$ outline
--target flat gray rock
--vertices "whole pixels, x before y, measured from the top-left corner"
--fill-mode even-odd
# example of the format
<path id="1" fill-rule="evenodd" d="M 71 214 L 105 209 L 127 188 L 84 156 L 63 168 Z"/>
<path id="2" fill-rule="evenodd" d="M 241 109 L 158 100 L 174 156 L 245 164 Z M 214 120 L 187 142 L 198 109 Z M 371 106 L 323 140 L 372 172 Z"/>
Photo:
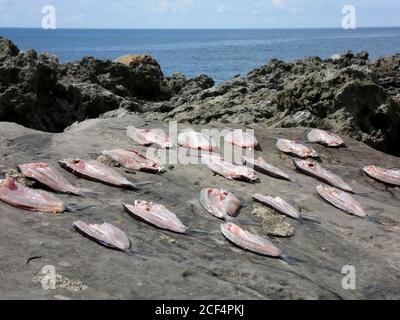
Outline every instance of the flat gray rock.
<path id="1" fill-rule="evenodd" d="M 336 173 L 361 194 L 353 196 L 361 202 L 370 216 L 381 221 L 381 225 L 347 215 L 324 202 L 316 193 L 315 188 L 320 182 L 295 171 L 291 157 L 276 151 L 275 138 L 306 140 L 307 129 L 269 129 L 256 127 L 256 136 L 263 150 L 255 152 L 286 171 L 296 180 L 297 184 L 258 174 L 261 180 L 259 184 L 230 181 L 212 173 L 205 165 L 181 165 L 167 166 L 167 172 L 161 176 L 142 173 L 128 174 L 121 168 L 115 168 L 134 181 L 153 181 L 154 185 L 149 185 L 136 192 L 123 190 L 80 179 L 65 171 L 61 172 L 74 184 L 103 194 L 86 198 L 57 195 L 68 204 L 91 205 L 96 206 L 79 212 L 58 215 L 24 212 L 0 202 L 0 298 L 48 299 L 327 299 L 400 299 L 400 193 L 398 189 L 385 190 L 384 186 L 372 181 L 359 171 L 364 165 L 375 164 L 384 167 L 400 167 L 400 159 L 374 150 L 362 143 L 346 138 L 347 149 L 330 149 L 317 145 L 313 145 L 321 157 L 324 167 Z M 114 128 L 132 125 L 140 127 L 146 125 L 141 118 L 132 116 L 123 118 L 87 120 L 70 128 L 63 133 L 56 134 L 39 132 L 10 123 L 0 123 L 0 169 L 4 170 L 23 163 L 41 161 L 57 166 L 57 160 L 73 157 L 92 158 L 108 149 L 134 147 L 145 151 L 124 135 L 125 131 Z M 285 219 L 296 230 L 292 238 L 271 238 L 272 242 L 288 255 L 304 261 L 289 265 L 283 261 L 255 255 L 237 248 L 226 241 L 219 230 L 221 222 L 208 214 L 199 204 L 199 191 L 207 187 L 219 187 L 234 192 L 245 205 L 238 218 L 256 223 L 260 226 L 244 226 L 248 231 L 263 235 L 261 220 L 252 214 L 252 194 L 258 192 L 280 196 L 300 208 L 305 216 L 321 222 L 321 224 L 301 223 L 294 220 Z M 137 199 L 150 200 L 164 205 L 194 229 L 209 231 L 210 236 L 190 237 L 159 230 L 134 219 L 122 210 L 122 202 L 132 203 Z M 144 259 L 104 248 L 73 230 L 72 224 L 76 219 L 92 223 L 109 222 L 126 232 L 131 240 L 133 249 L 148 256 Z M 55 267 L 59 279 L 70 279 L 63 285 L 58 285 L 55 290 L 44 290 L 39 280 L 42 268 L 49 265 Z M 353 264 L 356 271 L 356 290 L 342 289 L 342 267 Z M 149 127 L 169 128 L 166 123 L 148 122 Z M 78 284 L 79 290 L 71 289 L 76 287 L 67 283 Z M 41 257 L 32 260 L 27 264 L 28 258 Z M 219 128 L 217 124 L 208 128 Z M 180 129 L 188 126 L 181 124 Z"/>

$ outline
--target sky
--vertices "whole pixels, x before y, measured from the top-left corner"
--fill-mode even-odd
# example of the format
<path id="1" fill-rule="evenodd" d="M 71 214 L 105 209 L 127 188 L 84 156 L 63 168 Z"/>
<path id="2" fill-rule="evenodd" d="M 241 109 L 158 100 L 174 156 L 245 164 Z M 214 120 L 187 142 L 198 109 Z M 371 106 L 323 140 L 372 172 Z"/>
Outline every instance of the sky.
<path id="1" fill-rule="evenodd" d="M 0 0 L 0 27 L 32 27 L 40 28 L 43 16 L 42 7 L 46 5 L 53 5 L 56 10 L 56 28 L 310 28 L 341 27 L 341 22 L 343 18 L 342 8 L 346 5 L 352 5 L 356 9 L 357 27 L 388 26 L 400 26 L 400 0 Z"/>

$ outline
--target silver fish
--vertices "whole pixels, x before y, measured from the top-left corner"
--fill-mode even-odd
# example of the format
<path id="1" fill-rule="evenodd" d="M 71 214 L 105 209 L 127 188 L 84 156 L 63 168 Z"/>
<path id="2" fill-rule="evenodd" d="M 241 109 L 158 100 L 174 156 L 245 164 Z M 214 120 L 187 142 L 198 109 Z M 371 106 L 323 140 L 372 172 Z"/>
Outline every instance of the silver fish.
<path id="1" fill-rule="evenodd" d="M 130 254 L 131 243 L 125 232 L 109 223 L 97 224 L 88 224 L 84 222 L 80 221 L 74 221 L 73 226 L 77 231 L 91 239 L 109 248 L 116 249 Z"/>
<path id="2" fill-rule="evenodd" d="M 164 168 L 156 161 L 148 157 L 144 154 L 137 150 L 132 148 L 128 149 L 118 149 L 107 151 L 101 153 L 108 156 L 118 163 L 123 167 L 132 170 L 139 171 L 143 171 L 152 173 L 156 173 L 164 171 Z"/>
<path id="3" fill-rule="evenodd" d="M 332 187 L 327 187 L 320 185 L 316 187 L 318 194 L 325 200 L 337 208 L 349 214 L 364 218 L 368 217 L 366 213 L 359 202 L 353 198 L 350 194 L 336 188 Z"/>
<path id="4" fill-rule="evenodd" d="M 301 218 L 299 211 L 291 205 L 284 200 L 279 197 L 274 197 L 266 195 L 263 195 L 258 193 L 253 195 L 253 199 L 275 210 L 280 213 L 295 219 L 300 220 Z"/>
<path id="5" fill-rule="evenodd" d="M 136 200 L 134 205 L 124 204 L 122 205 L 128 213 L 148 223 L 161 229 L 172 231 L 176 233 L 185 234 L 189 231 L 189 228 L 182 223 L 174 213 L 170 211 L 164 206 L 160 204 L 155 204 L 149 201 Z"/>
<path id="6" fill-rule="evenodd" d="M 217 149 L 217 147 L 212 137 L 204 135 L 204 134 L 197 132 L 191 129 L 184 129 L 179 133 L 178 138 L 178 144 L 183 147 L 190 149 L 208 151 L 213 151 Z"/>
<path id="7" fill-rule="evenodd" d="M 341 189 L 348 192 L 353 192 L 353 189 L 345 182 L 341 178 L 329 171 L 323 168 L 317 161 L 309 159 L 307 160 L 300 160 L 294 159 L 293 161 L 296 168 L 298 170 L 301 172 L 311 176 L 334 187 Z"/>
<path id="8" fill-rule="evenodd" d="M 366 174 L 373 179 L 386 184 L 392 186 L 400 187 L 400 170 L 398 169 L 387 169 L 379 167 L 373 166 L 367 166 L 362 169 L 365 174 Z"/>
<path id="9" fill-rule="evenodd" d="M 98 182 L 117 187 L 131 189 L 139 189 L 138 184 L 135 184 L 127 180 L 126 178 L 116 171 L 105 165 L 99 162 L 94 160 L 86 161 L 78 159 L 66 159 L 58 162 L 61 167 L 67 170 L 80 177 L 90 180 Z"/>
<path id="10" fill-rule="evenodd" d="M 224 140 L 228 143 L 238 146 L 242 148 L 254 148 L 258 146 L 259 144 L 256 138 L 241 129 L 231 130 L 228 134 L 225 135 Z"/>
<path id="11" fill-rule="evenodd" d="M 136 128 L 133 126 L 129 126 L 126 132 L 127 136 L 139 144 L 145 146 L 149 146 L 153 144 L 157 145 L 161 148 L 171 148 L 173 145 L 169 139 L 166 135 L 163 130 L 159 129 L 148 129 L 150 128 L 140 129 Z"/>
<path id="12" fill-rule="evenodd" d="M 0 200 L 8 204 L 17 208 L 29 211 L 51 213 L 62 213 L 69 210 L 61 200 L 49 193 L 41 190 L 37 190 L 26 187 L 14 181 L 10 176 L 5 179 L 0 181 Z"/>
<path id="13" fill-rule="evenodd" d="M 325 146 L 330 147 L 338 147 L 343 146 L 345 142 L 344 141 L 341 137 L 337 135 L 327 131 L 319 129 L 312 129 L 308 134 L 308 141 L 312 143 L 318 143 Z"/>
<path id="14" fill-rule="evenodd" d="M 307 145 L 303 143 L 285 139 L 278 139 L 276 145 L 277 149 L 283 152 L 297 157 L 304 158 L 312 157 L 313 158 L 318 158 L 319 156 L 317 152 L 314 149 Z"/>
<path id="15" fill-rule="evenodd" d="M 233 180 L 241 180 L 250 182 L 254 182 L 258 180 L 258 178 L 254 170 L 246 167 L 237 165 L 235 164 L 216 157 L 211 157 L 208 163 L 208 167 L 214 172 L 219 174 L 228 179 Z"/>
<path id="16" fill-rule="evenodd" d="M 212 215 L 220 219 L 228 220 L 232 217 L 236 216 L 241 206 L 240 201 L 234 194 L 223 189 L 206 188 L 201 191 L 200 196 L 200 202 L 203 207 L 207 211 Z"/>
<path id="17" fill-rule="evenodd" d="M 226 223 L 222 224 L 220 228 L 223 235 L 231 242 L 240 247 L 253 252 L 271 257 L 278 258 L 283 258 L 283 252 L 279 249 L 267 239 L 258 235 L 252 234 L 233 223 Z"/>
<path id="18" fill-rule="evenodd" d="M 263 158 L 259 157 L 257 160 L 243 156 L 242 158 L 242 162 L 251 168 L 253 168 L 257 171 L 275 178 L 291 181 L 292 181 L 290 177 L 282 170 L 266 162 Z"/>
<path id="19" fill-rule="evenodd" d="M 92 190 L 80 188 L 74 186 L 55 169 L 51 167 L 45 163 L 32 163 L 30 164 L 19 165 L 18 168 L 24 177 L 37 181 L 41 184 L 46 186 L 51 189 L 57 192 L 80 196 L 83 196 L 87 194 L 93 193 Z"/>

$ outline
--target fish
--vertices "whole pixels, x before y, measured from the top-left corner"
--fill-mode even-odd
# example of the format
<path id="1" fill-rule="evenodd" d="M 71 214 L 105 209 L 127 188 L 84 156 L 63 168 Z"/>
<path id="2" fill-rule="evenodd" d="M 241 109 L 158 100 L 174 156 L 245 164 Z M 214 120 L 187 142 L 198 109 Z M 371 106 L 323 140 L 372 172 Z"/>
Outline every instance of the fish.
<path id="1" fill-rule="evenodd" d="M 158 204 L 153 203 L 149 201 L 140 200 L 136 200 L 134 205 L 124 203 L 123 206 L 126 211 L 131 215 L 142 220 L 147 223 L 151 225 L 155 226 L 160 229 L 166 230 L 181 234 L 185 234 L 189 232 L 189 227 L 185 226 L 175 214 L 167 209 L 164 205 Z"/>
<path id="2" fill-rule="evenodd" d="M 178 144 L 182 147 L 190 149 L 206 151 L 213 151 L 217 149 L 217 147 L 212 137 L 204 135 L 204 134 L 197 132 L 191 129 L 184 129 L 179 133 L 178 138 Z"/>
<path id="3" fill-rule="evenodd" d="M 47 192 L 26 187 L 23 185 L 15 181 L 11 177 L 7 177 L 0 181 L 0 200 L 14 207 L 25 210 L 34 212 L 55 213 L 62 213 L 69 210 L 62 200 Z"/>
<path id="4" fill-rule="evenodd" d="M 131 189 L 139 189 L 139 184 L 135 184 L 131 182 L 119 173 L 105 165 L 95 160 L 86 161 L 78 159 L 68 159 L 64 160 L 58 161 L 59 165 L 63 168 L 67 170 L 80 177 L 90 180 L 98 182 L 117 187 Z"/>
<path id="5" fill-rule="evenodd" d="M 284 256 L 281 250 L 266 238 L 262 237 L 258 235 L 252 234 L 244 230 L 236 224 L 232 223 L 225 223 L 220 225 L 220 229 L 222 233 L 229 241 L 238 246 L 249 251 L 259 254 L 271 257 L 278 258 L 283 258 Z"/>
<path id="6" fill-rule="evenodd" d="M 337 208 L 347 213 L 348 214 L 357 216 L 363 218 L 367 218 L 367 214 L 359 202 L 353 198 L 350 194 L 338 189 L 334 187 L 328 187 L 320 185 L 316 187 L 318 194 L 325 200 Z"/>
<path id="7" fill-rule="evenodd" d="M 334 187 L 341 189 L 348 192 L 354 193 L 352 187 L 350 186 L 339 177 L 338 176 L 323 168 L 317 161 L 309 159 L 307 160 L 300 160 L 294 159 L 293 161 L 295 166 L 297 170 L 313 177 Z"/>
<path id="8" fill-rule="evenodd" d="M 84 196 L 93 193 L 93 191 L 88 189 L 79 188 L 74 186 L 55 169 L 51 167 L 45 163 L 31 163 L 17 166 L 17 167 L 24 177 L 30 179 L 34 180 L 56 192 L 79 196 Z"/>
<path id="9" fill-rule="evenodd" d="M 276 143 L 276 147 L 281 151 L 288 154 L 301 158 L 317 158 L 320 156 L 319 155 L 314 149 L 307 145 L 303 143 L 285 139 L 278 139 Z"/>
<path id="10" fill-rule="evenodd" d="M 256 148 L 259 144 L 257 140 L 254 136 L 249 134 L 241 129 L 237 129 L 231 131 L 224 136 L 224 140 L 228 143 L 235 145 L 242 148 Z"/>
<path id="11" fill-rule="evenodd" d="M 166 135 L 164 131 L 160 129 L 148 129 L 150 128 L 140 129 L 136 128 L 133 126 L 129 126 L 126 131 L 126 135 L 131 139 L 143 146 L 149 146 L 153 144 L 158 146 L 163 149 L 172 148 L 173 145 L 170 140 Z"/>
<path id="12" fill-rule="evenodd" d="M 398 169 L 387 169 L 375 166 L 365 166 L 362 170 L 364 173 L 373 179 L 386 184 L 392 186 L 400 187 L 400 170 Z"/>
<path id="13" fill-rule="evenodd" d="M 261 157 L 260 157 L 256 160 L 257 159 L 250 158 L 243 156 L 242 158 L 242 162 L 251 168 L 253 168 L 257 171 L 275 178 L 281 179 L 289 181 L 292 181 L 288 174 L 287 174 L 282 170 L 268 163 Z"/>
<path id="14" fill-rule="evenodd" d="M 74 221 L 73 226 L 78 232 L 91 239 L 97 242 L 106 247 L 113 249 L 122 251 L 126 253 L 130 254 L 131 243 L 125 232 L 111 224 L 107 223 L 106 222 L 100 225 L 98 224 L 88 224 L 82 221 Z"/>
<path id="15" fill-rule="evenodd" d="M 200 202 L 204 209 L 212 215 L 220 219 L 228 220 L 232 217 L 236 217 L 241 205 L 240 200 L 232 193 L 222 189 L 208 188 L 204 188 L 200 193 Z"/>
<path id="16" fill-rule="evenodd" d="M 148 157 L 144 154 L 132 148 L 128 149 L 118 149 L 107 151 L 102 152 L 102 154 L 108 156 L 120 164 L 124 168 L 136 171 L 141 171 L 153 173 L 159 173 L 165 170 L 158 162 Z"/>
<path id="17" fill-rule="evenodd" d="M 299 211 L 294 207 L 284 200 L 279 197 L 274 197 L 267 195 L 263 195 L 258 193 L 253 195 L 253 199 L 271 208 L 280 213 L 290 217 L 297 220 L 301 220 L 301 217 Z"/>
<path id="18" fill-rule="evenodd" d="M 210 157 L 210 159 L 208 162 L 208 167 L 214 172 L 223 176 L 228 179 L 233 180 L 240 180 L 250 182 L 254 182 L 258 180 L 258 178 L 254 170 L 250 168 L 238 165 L 235 164 L 216 157 Z"/>
<path id="19" fill-rule="evenodd" d="M 325 146 L 330 147 L 339 147 L 344 145 L 345 141 L 339 136 L 330 132 L 324 130 L 318 129 L 312 129 L 308 134 L 308 141 L 311 143 L 318 143 Z"/>

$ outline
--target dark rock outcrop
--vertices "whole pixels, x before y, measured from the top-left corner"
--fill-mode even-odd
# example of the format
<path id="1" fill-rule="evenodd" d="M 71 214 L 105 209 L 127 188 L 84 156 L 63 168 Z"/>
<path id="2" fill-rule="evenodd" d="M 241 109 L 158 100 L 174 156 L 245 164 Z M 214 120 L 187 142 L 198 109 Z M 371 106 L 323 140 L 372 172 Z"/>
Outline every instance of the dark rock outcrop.
<path id="1" fill-rule="evenodd" d="M 400 120 L 399 75 L 400 55 L 380 59 L 375 62 L 369 61 L 367 52 L 356 54 L 348 53 L 326 60 L 315 57 L 293 62 L 274 60 L 252 71 L 245 77 L 237 77 L 212 88 L 196 92 L 182 90 L 169 100 L 154 104 L 151 109 L 150 116 L 165 120 L 172 119 L 194 123 L 203 124 L 213 121 L 242 124 L 258 123 L 270 127 L 318 127 L 353 137 L 385 152 L 399 155 L 398 141 L 400 140 Z"/>
<path id="2" fill-rule="evenodd" d="M 77 61 L 59 65 L 56 57 L 46 54 L 38 55 L 33 49 L 21 53 L 11 41 L 0 38 L 0 120 L 15 122 L 34 129 L 58 132 L 75 122 L 90 118 L 123 116 L 130 113 L 141 113 L 143 117 L 152 119 L 185 121 L 192 123 L 203 124 L 213 121 L 238 124 L 258 123 L 267 127 L 317 127 L 348 135 L 373 147 L 391 154 L 400 155 L 398 144 L 400 137 L 400 54 L 370 62 L 367 51 L 356 54 L 349 52 L 324 60 L 317 57 L 291 62 L 272 60 L 265 65 L 253 70 L 245 77 L 238 76 L 215 87 L 213 80 L 205 75 L 189 79 L 178 73 L 165 78 L 158 62 L 148 55 L 129 55 L 121 57 L 114 62 L 87 57 Z"/>

